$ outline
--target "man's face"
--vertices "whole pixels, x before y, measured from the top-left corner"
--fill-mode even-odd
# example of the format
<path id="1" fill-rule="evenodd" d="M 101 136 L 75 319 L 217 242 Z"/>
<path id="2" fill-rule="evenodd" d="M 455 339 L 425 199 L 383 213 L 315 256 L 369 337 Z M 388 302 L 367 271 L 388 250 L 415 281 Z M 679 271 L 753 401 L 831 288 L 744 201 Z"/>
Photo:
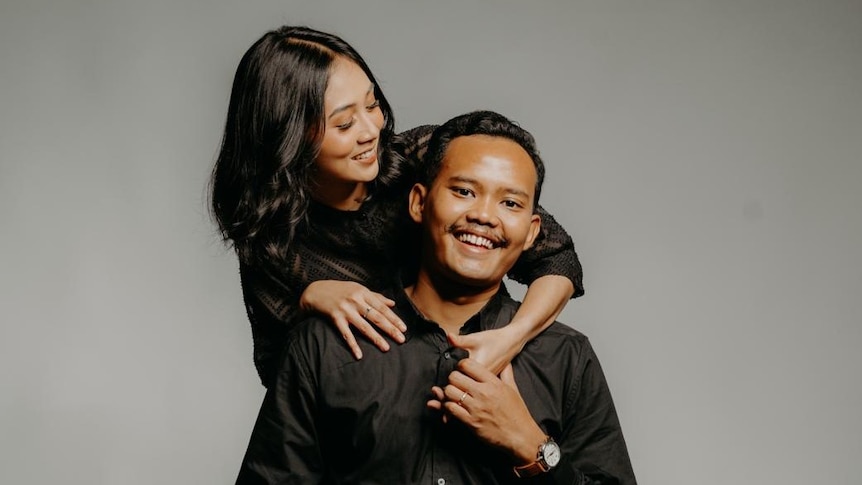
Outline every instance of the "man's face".
<path id="1" fill-rule="evenodd" d="M 429 188 L 417 183 L 410 195 L 410 212 L 414 221 L 423 224 L 423 237 L 422 268 L 435 280 L 443 279 L 472 287 L 487 288 L 498 284 L 523 251 L 531 246 L 539 230 L 540 220 L 533 210 L 537 177 L 533 161 L 522 147 L 509 139 L 482 135 L 457 137 L 450 142 L 444 156 L 440 172 Z"/>

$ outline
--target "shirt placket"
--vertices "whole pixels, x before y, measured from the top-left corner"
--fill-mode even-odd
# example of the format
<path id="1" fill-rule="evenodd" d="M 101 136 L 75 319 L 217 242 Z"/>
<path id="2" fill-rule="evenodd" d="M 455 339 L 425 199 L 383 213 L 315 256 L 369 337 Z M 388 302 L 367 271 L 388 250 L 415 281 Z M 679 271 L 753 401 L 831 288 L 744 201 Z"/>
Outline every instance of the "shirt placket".
<path id="1" fill-rule="evenodd" d="M 456 459 L 449 450 L 441 445 L 441 436 L 443 432 L 443 422 L 438 422 L 433 434 L 433 440 L 430 483 L 434 485 L 452 485 L 461 483 L 459 467 Z M 457 367 L 459 361 L 468 356 L 468 352 L 462 349 L 455 348 L 450 346 L 444 331 L 436 330 L 428 335 L 429 339 L 435 347 L 438 353 L 437 372 L 435 384 L 441 388 L 445 388 L 448 383 L 449 376 Z"/>

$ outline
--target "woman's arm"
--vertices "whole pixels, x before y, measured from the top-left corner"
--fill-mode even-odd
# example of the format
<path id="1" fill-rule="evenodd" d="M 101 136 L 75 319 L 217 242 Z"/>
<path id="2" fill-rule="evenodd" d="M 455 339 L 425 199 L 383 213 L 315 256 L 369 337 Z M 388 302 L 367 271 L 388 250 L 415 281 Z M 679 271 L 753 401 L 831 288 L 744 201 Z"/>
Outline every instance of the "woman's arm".
<path id="1" fill-rule="evenodd" d="M 528 286 L 541 277 L 548 275 L 556 275 L 568 278 L 573 286 L 574 291 L 569 298 L 575 298 L 584 295 L 583 276 L 583 271 L 571 237 L 555 218 L 542 207 L 538 206 L 535 212 L 541 217 L 541 230 L 532 247 L 524 252 L 507 275 L 511 279 Z"/>
<path id="2" fill-rule="evenodd" d="M 524 252 L 508 275 L 512 279 L 529 285 L 522 304 L 509 325 L 503 328 L 461 336 L 452 337 L 453 345 L 469 350 L 471 356 L 488 367 L 491 371 L 498 373 L 509 364 L 525 344 L 554 322 L 569 300 L 584 294 L 582 269 L 571 238 L 549 213 L 540 207 L 536 209 L 542 219 L 542 231 L 531 249 Z"/>
<path id="3" fill-rule="evenodd" d="M 556 275 L 547 275 L 538 278 L 529 286 L 523 302 L 509 325 L 501 328 L 460 336 L 450 335 L 451 344 L 470 351 L 470 357 L 480 362 L 496 374 L 502 371 L 520 351 L 524 345 L 553 323 L 574 293 L 574 285 L 568 277 Z"/>
<path id="4" fill-rule="evenodd" d="M 523 253 L 508 275 L 511 279 L 529 285 L 521 306 L 508 326 L 498 329 L 454 337 L 453 344 L 469 351 L 472 357 L 487 366 L 489 370 L 498 373 L 518 354 L 525 344 L 554 322 L 569 300 L 584 294 L 582 269 L 571 237 L 547 211 L 538 206 L 537 211 L 541 218 L 541 232 L 531 248 Z"/>
<path id="5" fill-rule="evenodd" d="M 318 280 L 303 288 L 298 281 L 285 282 L 288 275 L 241 264 L 241 276 L 244 302 L 251 327 L 254 345 L 254 361 L 263 386 L 269 387 L 274 379 L 282 349 L 288 333 L 311 312 L 317 312 L 327 316 L 339 330 L 357 359 L 362 357 L 351 326 L 385 352 L 390 344 L 375 330 L 374 326 L 397 342 L 403 342 L 405 325 L 390 309 L 394 302 L 358 283 L 338 280 Z M 297 294 L 297 288 L 302 289 L 302 294 Z"/>

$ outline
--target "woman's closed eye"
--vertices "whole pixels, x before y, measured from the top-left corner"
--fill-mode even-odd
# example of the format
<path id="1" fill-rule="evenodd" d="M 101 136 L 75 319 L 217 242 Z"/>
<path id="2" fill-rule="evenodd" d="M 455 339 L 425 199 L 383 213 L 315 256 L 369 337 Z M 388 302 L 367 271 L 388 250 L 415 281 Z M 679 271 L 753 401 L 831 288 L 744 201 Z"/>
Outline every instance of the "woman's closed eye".
<path id="1" fill-rule="evenodd" d="M 343 123 L 336 125 L 336 128 L 342 131 L 344 131 L 350 128 L 354 125 L 355 121 L 355 117 L 351 117 L 351 118 Z M 378 100 L 374 100 L 374 101 L 365 107 L 367 111 L 371 112 L 379 108 L 380 104 Z"/>

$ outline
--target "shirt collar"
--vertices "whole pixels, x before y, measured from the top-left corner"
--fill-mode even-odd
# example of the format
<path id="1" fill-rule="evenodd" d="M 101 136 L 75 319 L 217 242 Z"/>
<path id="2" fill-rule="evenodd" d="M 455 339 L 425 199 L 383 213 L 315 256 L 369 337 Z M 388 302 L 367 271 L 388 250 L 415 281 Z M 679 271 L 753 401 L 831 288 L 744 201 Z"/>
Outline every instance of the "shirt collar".
<path id="1" fill-rule="evenodd" d="M 462 325 L 460 334 L 466 334 L 503 327 L 509 323 L 518 305 L 510 296 L 504 284 L 501 284 L 499 289 L 483 307 L 480 311 L 471 317 Z M 435 322 L 425 318 L 406 294 L 403 283 L 397 279 L 389 295 L 396 303 L 395 310 L 408 327 L 405 337 L 409 339 L 412 334 L 440 331 L 441 327 Z"/>

